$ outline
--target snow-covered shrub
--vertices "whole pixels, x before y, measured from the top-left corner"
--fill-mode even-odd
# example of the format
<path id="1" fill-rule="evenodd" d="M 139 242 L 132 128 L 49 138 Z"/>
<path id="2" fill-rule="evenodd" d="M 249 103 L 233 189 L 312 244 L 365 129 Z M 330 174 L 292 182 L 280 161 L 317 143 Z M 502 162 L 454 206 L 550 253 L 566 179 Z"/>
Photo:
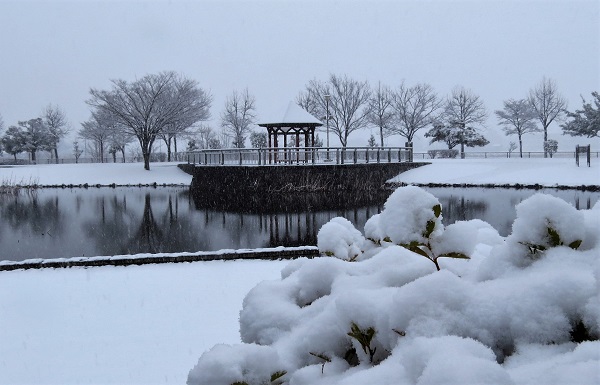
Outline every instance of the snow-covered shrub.
<path id="1" fill-rule="evenodd" d="M 354 261 L 361 253 L 361 246 L 364 241 L 363 235 L 354 227 L 352 223 L 345 218 L 341 217 L 335 217 L 320 228 L 318 235 L 318 247 L 322 254 L 329 256 L 334 256 L 343 260 Z"/>
<path id="2" fill-rule="evenodd" d="M 466 242 L 451 242 L 452 239 L 469 239 L 468 235 L 475 235 L 471 229 L 472 225 L 465 224 L 452 227 L 449 234 L 444 237 L 444 227 L 442 223 L 442 207 L 439 201 L 431 194 L 418 187 L 412 186 L 407 186 L 396 189 L 386 201 L 382 212 L 369 219 L 365 225 L 365 238 L 347 219 L 336 217 L 324 225 L 318 233 L 318 247 L 322 254 L 352 261 L 367 258 L 373 255 L 374 246 L 385 246 L 391 243 L 402 246 L 432 261 L 440 271 L 438 259 L 442 257 L 468 259 L 475 246 L 475 240 L 471 241 L 468 247 Z M 469 233 L 460 235 L 465 231 Z"/>
<path id="3" fill-rule="evenodd" d="M 211 384 L 259 385 L 270 384 L 282 384 L 287 371 L 283 370 L 276 350 L 271 347 L 249 344 L 244 345 L 217 345 L 204 355 L 202 360 L 189 372 L 188 383 Z"/>
<path id="4" fill-rule="evenodd" d="M 331 237 L 344 239 L 343 245 L 328 237 L 334 256 L 292 261 L 282 272 L 280 280 L 261 282 L 245 297 L 240 317 L 240 332 L 244 344 L 226 347 L 219 345 L 203 355 L 189 376 L 188 383 L 218 385 L 283 383 L 292 385 L 381 384 L 572 384 L 597 383 L 600 363 L 600 245 L 598 231 L 598 204 L 590 211 L 577 211 L 562 201 L 542 195 L 535 195 L 519 205 L 512 233 L 504 239 L 488 224 L 479 220 L 459 222 L 444 228 L 436 199 L 413 187 L 392 194 L 382 213 L 371 218 L 365 227 L 366 238 L 359 236 L 348 223 L 337 219 L 330 225 Z M 468 255 L 471 259 L 445 259 L 439 271 L 429 258 L 452 253 Z M 411 249 L 410 242 L 416 242 L 430 257 Z"/>

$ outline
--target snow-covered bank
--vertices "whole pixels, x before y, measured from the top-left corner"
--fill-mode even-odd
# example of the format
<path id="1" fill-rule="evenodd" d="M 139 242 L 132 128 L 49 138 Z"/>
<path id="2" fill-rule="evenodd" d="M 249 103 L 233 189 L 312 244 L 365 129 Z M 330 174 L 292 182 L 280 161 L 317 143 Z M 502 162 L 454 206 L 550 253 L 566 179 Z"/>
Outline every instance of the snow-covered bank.
<path id="1" fill-rule="evenodd" d="M 525 159 L 438 159 L 428 160 L 431 164 L 407 171 L 392 179 L 391 182 L 411 184 L 466 184 L 485 185 L 489 184 L 502 185 L 532 185 L 537 184 L 545 187 L 568 186 L 600 186 L 600 159 L 592 158 L 591 167 L 587 167 L 584 163 L 578 167 L 573 159 L 558 158 L 554 159 Z"/>
<path id="2" fill-rule="evenodd" d="M 169 163 L 152 163 L 149 171 L 144 169 L 142 163 L 112 163 L 50 164 L 19 166 L 0 167 L 0 183 L 7 182 L 13 184 L 46 186 L 71 185 L 137 185 L 165 184 L 170 185 L 189 185 L 193 177 L 177 168 L 177 163 L 171 162 Z"/>

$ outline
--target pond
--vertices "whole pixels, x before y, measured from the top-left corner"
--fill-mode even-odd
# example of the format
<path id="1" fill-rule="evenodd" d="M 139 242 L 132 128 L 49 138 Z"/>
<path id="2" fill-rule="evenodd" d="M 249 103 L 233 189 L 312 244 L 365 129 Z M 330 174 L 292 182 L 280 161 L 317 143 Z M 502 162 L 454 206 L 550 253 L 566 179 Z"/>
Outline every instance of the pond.
<path id="1" fill-rule="evenodd" d="M 18 261 L 33 258 L 55 258 L 99 256 L 144 253 L 195 251 L 265 247 L 315 245 L 317 234 L 321 226 L 335 216 L 347 217 L 361 232 L 367 219 L 382 210 L 389 191 L 369 196 L 358 196 L 354 194 L 312 194 L 259 196 L 255 197 L 191 194 L 187 187 L 129 188 L 58 189 L 41 189 L 12 196 L 0 196 L 0 260 Z M 456 221 L 478 218 L 490 223 L 504 236 L 509 234 L 515 215 L 515 205 L 536 192 L 531 190 L 466 188 L 427 188 L 443 204 L 443 223 L 447 225 Z M 600 193 L 569 190 L 543 190 L 543 192 L 557 196 L 581 209 L 591 208 L 600 197 Z"/>

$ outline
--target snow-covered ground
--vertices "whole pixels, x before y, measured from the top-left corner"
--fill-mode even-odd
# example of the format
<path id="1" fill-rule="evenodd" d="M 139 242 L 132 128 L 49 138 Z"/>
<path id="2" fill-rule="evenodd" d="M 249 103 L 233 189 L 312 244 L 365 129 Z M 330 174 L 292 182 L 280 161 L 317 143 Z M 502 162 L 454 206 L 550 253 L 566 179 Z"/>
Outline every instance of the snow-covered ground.
<path id="1" fill-rule="evenodd" d="M 501 158 L 499 159 L 441 159 L 427 160 L 433 164 L 413 169 L 401 174 L 391 181 L 413 184 L 439 183 L 444 184 L 508 184 L 513 185 L 517 184 L 528 185 L 538 184 L 546 187 L 563 186 L 600 185 L 600 159 L 594 158 L 591 162 L 591 167 L 580 161 L 579 168 L 573 159 L 558 158 L 550 159 L 518 159 L 514 158 L 508 159 Z"/>
<path id="2" fill-rule="evenodd" d="M 184 384 L 189 371 L 203 352 L 218 343 L 239 343 L 238 319 L 243 297 L 257 283 L 266 279 L 276 279 L 287 261 L 214 261 L 209 262 L 136 266 L 30 270 L 4 272 L 0 273 L 0 384 Z"/>
<path id="3" fill-rule="evenodd" d="M 432 164 L 406 172 L 391 180 L 407 183 L 488 184 L 537 184 L 548 187 L 559 186 L 600 185 L 600 159 L 594 157 L 589 168 L 583 162 L 580 167 L 576 166 L 574 159 L 557 158 L 553 159 L 497 159 L 440 159 L 426 160 Z M 142 163 L 111 163 L 109 164 L 65 164 L 57 165 L 51 164 L 24 166 L 0 167 L 0 182 L 10 182 L 20 184 L 57 185 L 109 184 L 124 185 L 149 184 L 190 184 L 192 177 L 177 168 L 177 163 L 152 163 L 150 171 L 144 171 Z"/>
<path id="4" fill-rule="evenodd" d="M 233 261 L 115 267 L 52 269 L 0 272 L 0 384 L 182 384 L 202 354 L 217 343 L 234 344 L 240 341 L 238 320 L 243 298 L 250 289 L 263 280 L 279 280 L 281 270 L 289 263 L 282 261 Z M 600 185 L 600 168 L 596 159 L 592 159 L 592 168 L 576 167 L 573 160 L 468 160 L 435 160 L 433 164 L 402 174 L 399 180 L 406 183 L 443 183 L 500 184 L 511 183 L 553 185 Z M 151 171 L 144 171 L 141 164 L 70 165 L 47 165 L 0 168 L 0 181 L 25 182 L 33 181 L 41 185 L 78 184 L 189 184 L 192 178 L 171 164 L 151 164 Z M 585 357 L 597 358 L 598 346 L 586 345 L 588 352 L 575 351 L 567 345 L 531 347 L 513 360 L 507 368 L 514 378 L 532 380 L 527 374 L 547 371 L 546 361 L 567 367 L 570 359 L 580 368 Z M 425 367 L 426 357 L 434 357 L 439 368 L 457 374 L 452 368 L 460 363 L 448 359 L 458 353 L 470 355 L 470 362 L 485 375 L 496 369 L 488 351 L 472 342 L 449 341 L 442 343 L 449 351 L 436 356 L 426 340 L 407 340 L 423 355 L 419 357 L 402 347 L 397 354 L 413 361 L 416 369 Z M 431 298 L 452 294 L 426 286 L 438 279 L 452 281 L 455 277 L 435 275 L 423 283 Z M 379 278 L 403 273 L 397 267 L 381 276 L 355 278 L 367 285 L 377 283 Z M 371 376 L 356 383 L 376 382 L 385 378 L 385 369 L 376 370 Z M 473 293 L 473 307 L 482 298 L 474 287 L 468 290 L 461 286 L 462 294 Z M 480 256 L 489 254 L 490 246 L 484 241 L 478 250 Z M 423 321 L 437 330 L 442 327 L 422 313 Z M 584 366 L 586 378 L 594 378 L 593 366 Z M 485 335 L 487 320 L 480 318 L 478 326 Z M 326 369 L 339 370 L 341 362 L 335 362 Z M 588 290 L 592 279 L 592 272 L 585 274 Z M 428 373 L 432 381 L 441 379 L 437 373 Z M 379 262 L 375 260 L 364 266 L 375 268 Z M 413 275 L 425 271 L 420 268 L 406 274 Z M 540 291 L 544 295 L 543 280 L 538 280 Z M 505 278 L 509 285 L 515 282 L 508 274 Z M 497 267 L 499 272 L 507 271 L 503 264 Z M 473 270 L 463 270 L 463 274 L 472 276 Z M 561 275 L 552 269 L 554 280 Z M 596 268 L 594 275 L 596 280 L 600 269 Z M 514 298 L 520 298 L 516 289 Z M 550 370 L 547 379 L 553 379 Z"/>
<path id="5" fill-rule="evenodd" d="M 19 166 L 0 167 L 0 183 L 7 182 L 14 184 L 29 185 L 35 184 L 40 186 L 57 185 L 97 185 L 95 184 L 106 185 L 114 184 L 119 185 L 156 184 L 190 184 L 193 177 L 177 168 L 177 163 L 172 162 L 168 163 L 152 163 L 149 171 L 143 169 L 143 163 L 114 163 L 50 164 Z"/>

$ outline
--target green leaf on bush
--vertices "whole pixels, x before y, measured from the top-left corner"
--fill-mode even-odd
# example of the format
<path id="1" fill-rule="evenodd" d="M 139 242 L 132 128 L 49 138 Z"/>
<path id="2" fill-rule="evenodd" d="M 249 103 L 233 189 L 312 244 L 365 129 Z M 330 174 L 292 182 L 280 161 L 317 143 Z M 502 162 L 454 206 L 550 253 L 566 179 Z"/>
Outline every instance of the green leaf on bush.
<path id="1" fill-rule="evenodd" d="M 440 204 L 438 204 L 433 207 L 434 214 L 436 218 L 439 218 L 442 212 L 442 208 Z"/>
<path id="2" fill-rule="evenodd" d="M 324 254 L 327 256 L 334 256 L 334 253 L 330 251 L 324 251 Z"/>
<path id="3" fill-rule="evenodd" d="M 423 232 L 423 236 L 428 239 L 433 232 L 435 228 L 435 222 L 430 220 L 431 221 L 428 221 L 426 225 L 426 230 L 424 234 Z"/>
<path id="4" fill-rule="evenodd" d="M 562 245 L 559 234 L 556 230 L 548 226 L 547 231 L 550 239 L 550 243 L 549 241 L 551 247 L 555 247 L 561 245 Z"/>
<path id="5" fill-rule="evenodd" d="M 580 246 L 582 242 L 582 240 L 576 240 L 572 242 L 567 246 L 570 247 L 572 249 L 577 250 Z"/>
<path id="6" fill-rule="evenodd" d="M 462 259 L 470 259 L 470 257 L 462 253 L 456 252 L 451 252 L 440 256 L 440 257 L 444 257 Z"/>
<path id="7" fill-rule="evenodd" d="M 388 236 L 386 236 L 383 240 L 383 241 L 388 242 L 390 242 L 391 244 L 392 241 L 390 237 Z"/>
<path id="8" fill-rule="evenodd" d="M 270 379 L 271 383 L 275 382 L 276 381 L 282 377 L 287 374 L 287 371 L 283 370 L 284 371 L 278 371 L 272 374 Z"/>
<path id="9" fill-rule="evenodd" d="M 314 356 L 323 360 L 327 362 L 331 362 L 331 358 L 325 355 L 326 354 L 319 353 L 309 352 L 310 355 Z"/>
<path id="10" fill-rule="evenodd" d="M 374 350 L 371 350 L 370 346 L 372 339 L 376 333 L 375 329 L 372 327 L 370 327 L 365 330 L 361 330 L 359 326 L 353 322 L 351 324 L 351 332 L 346 333 L 351 337 L 357 340 L 361 346 L 365 354 L 374 354 Z"/>
<path id="11" fill-rule="evenodd" d="M 430 257 L 427 253 L 427 252 L 420 248 L 419 246 L 425 246 L 416 241 L 412 241 L 411 243 L 407 244 L 401 244 L 399 245 L 411 251 L 427 258 L 430 259 Z"/>

